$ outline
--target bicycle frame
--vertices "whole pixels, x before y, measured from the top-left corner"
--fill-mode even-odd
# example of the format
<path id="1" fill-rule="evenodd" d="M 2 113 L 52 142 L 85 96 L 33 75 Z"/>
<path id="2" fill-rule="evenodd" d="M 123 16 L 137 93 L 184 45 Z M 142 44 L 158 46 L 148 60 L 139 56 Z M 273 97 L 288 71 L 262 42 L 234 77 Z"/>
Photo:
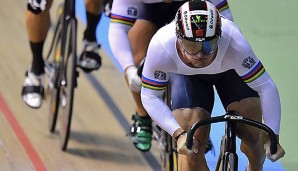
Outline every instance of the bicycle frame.
<path id="1" fill-rule="evenodd" d="M 64 65 L 66 44 L 65 44 L 67 36 L 66 37 L 68 23 L 69 24 L 73 24 L 73 28 L 75 29 L 75 35 L 77 31 L 77 20 L 75 16 L 75 0 L 65 0 L 63 5 L 63 9 L 62 11 L 58 11 L 59 15 L 56 25 L 52 42 L 47 56 L 45 59 L 46 62 L 50 57 L 53 51 L 53 49 L 55 45 L 55 41 L 59 36 L 60 33 L 61 35 L 61 42 L 65 42 L 61 44 L 61 49 L 59 61 L 63 66 L 63 63 Z M 50 68 L 52 67 L 49 63 L 45 63 L 45 69 L 48 74 L 50 73 Z M 61 81 L 56 80 L 55 84 L 49 86 L 60 87 Z M 74 41 L 76 42 L 76 35 Z M 62 71 L 58 73 L 63 73 L 63 71 Z"/>
<path id="2" fill-rule="evenodd" d="M 212 117 L 208 119 L 197 122 L 194 124 L 192 126 L 189 130 L 187 135 L 186 146 L 187 148 L 191 150 L 193 145 L 193 136 L 195 132 L 198 128 L 202 126 L 220 122 L 226 122 L 225 135 L 225 140 L 224 153 L 222 157 L 223 165 L 223 170 L 227 170 L 228 169 L 229 155 L 231 155 L 232 153 L 233 158 L 231 162 L 233 166 L 229 166 L 234 170 L 238 170 L 238 157 L 236 151 L 236 126 L 238 122 L 241 123 L 250 125 L 258 128 L 264 130 L 268 134 L 271 141 L 271 144 L 270 149 L 272 154 L 275 154 L 277 150 L 277 138 L 274 132 L 267 126 L 262 123 L 249 119 L 239 115 L 240 114 L 236 111 L 229 111 L 225 114 L 220 116 L 214 117 Z"/>

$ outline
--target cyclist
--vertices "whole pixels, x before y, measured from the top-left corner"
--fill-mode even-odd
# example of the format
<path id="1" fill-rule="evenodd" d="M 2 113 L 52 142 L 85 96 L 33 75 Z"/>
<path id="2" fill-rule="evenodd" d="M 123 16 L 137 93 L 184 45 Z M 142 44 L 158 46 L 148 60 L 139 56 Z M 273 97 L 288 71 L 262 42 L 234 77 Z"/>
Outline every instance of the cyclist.
<path id="1" fill-rule="evenodd" d="M 132 139 L 137 148 L 144 151 L 148 151 L 151 146 L 151 118 L 149 117 L 140 100 L 140 95 L 139 91 L 141 86 L 139 77 L 136 72 L 137 68 L 141 62 L 144 58 L 150 41 L 152 37 L 157 30 L 166 24 L 170 23 L 174 19 L 176 12 L 180 6 L 185 2 L 182 1 L 164 0 L 164 2 L 161 0 L 143 0 L 143 12 L 139 16 L 132 28 L 129 31 L 129 39 L 131 44 L 131 48 L 133 53 L 133 59 L 123 58 L 122 59 L 130 60 L 135 62 L 135 66 L 131 61 L 131 65 L 125 70 L 126 75 L 128 75 L 128 80 L 129 86 L 132 91 L 132 93 L 137 105 L 136 112 L 132 117 L 134 121 L 131 127 L 131 133 Z M 211 0 L 212 3 L 216 4 L 217 8 L 222 12 L 220 13 L 229 19 L 233 21 L 232 15 L 226 0 Z M 206 151 L 211 150 L 212 146 L 211 141 L 208 141 L 208 147 Z M 148 147 L 146 150 L 144 148 L 140 149 L 138 146 Z M 143 130 L 137 132 L 136 130 Z M 136 141 L 140 139 L 142 141 Z"/>
<path id="2" fill-rule="evenodd" d="M 28 0 L 27 6 L 27 10 L 25 16 L 26 24 L 30 46 L 32 54 L 32 61 L 31 66 L 26 73 L 25 81 L 24 82 L 22 92 L 22 97 L 27 105 L 33 108 L 39 108 L 42 104 L 44 90 L 43 83 L 44 71 L 43 48 L 44 44 L 50 25 L 50 15 L 49 10 L 52 4 L 52 0 Z M 79 65 L 84 71 L 89 72 L 95 69 L 98 69 L 101 65 L 101 58 L 98 53 L 99 47 L 97 43 L 96 36 L 96 28 L 99 22 L 101 17 L 102 5 L 102 0 L 85 0 L 87 20 L 87 26 L 84 32 L 83 41 L 83 50 L 80 56 L 80 61 Z"/>
<path id="3" fill-rule="evenodd" d="M 281 111 L 280 100 L 277 88 L 259 59 L 255 55 L 247 41 L 233 22 L 219 15 L 218 11 L 214 5 L 207 1 L 190 1 L 183 4 L 178 10 L 174 21 L 160 29 L 153 37 L 148 48 L 142 76 L 142 84 L 141 97 L 143 105 L 153 120 L 176 139 L 179 153 L 178 161 L 179 169 L 184 171 L 191 170 L 209 170 L 204 155 L 210 127 L 206 126 L 196 132 L 194 136 L 195 142 L 194 151 L 187 150 L 185 146 L 186 132 L 192 124 L 202 119 L 209 118 L 212 111 L 214 100 L 214 86 L 226 110 L 235 110 L 245 117 L 261 122 L 263 117 L 264 121 L 275 133 L 279 138 Z M 285 152 L 279 143 L 276 155 L 271 155 L 267 148 L 270 141 L 256 128 L 239 124 L 237 134 L 241 141 L 241 150 L 247 157 L 249 161 L 247 170 L 261 171 L 265 158 L 265 152 L 270 160 L 275 161 L 284 156 Z M 176 91 L 172 95 L 172 101 L 173 113 L 162 100 L 162 95 L 169 81 L 172 89 Z"/>

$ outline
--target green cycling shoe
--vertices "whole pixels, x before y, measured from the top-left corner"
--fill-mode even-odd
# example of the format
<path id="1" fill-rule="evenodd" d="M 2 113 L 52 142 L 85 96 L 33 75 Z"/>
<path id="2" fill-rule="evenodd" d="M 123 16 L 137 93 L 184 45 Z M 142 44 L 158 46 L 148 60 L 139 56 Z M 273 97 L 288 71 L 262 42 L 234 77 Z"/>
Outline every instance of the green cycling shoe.
<path id="1" fill-rule="evenodd" d="M 130 129 L 130 133 L 132 141 L 135 147 L 139 150 L 143 152 L 145 152 L 149 151 L 151 147 L 152 137 L 152 122 L 150 117 L 140 117 L 137 113 L 133 115 L 132 118 L 134 121 L 134 122 Z"/>

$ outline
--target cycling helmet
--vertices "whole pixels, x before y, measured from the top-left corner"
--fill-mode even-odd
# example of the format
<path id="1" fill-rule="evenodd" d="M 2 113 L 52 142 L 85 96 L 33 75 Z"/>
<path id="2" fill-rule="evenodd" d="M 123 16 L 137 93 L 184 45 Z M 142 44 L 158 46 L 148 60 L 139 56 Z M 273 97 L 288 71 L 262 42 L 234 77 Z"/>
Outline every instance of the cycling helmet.
<path id="1" fill-rule="evenodd" d="M 207 1 L 196 0 L 192 0 L 185 3 L 179 8 L 177 12 L 175 17 L 176 27 L 176 34 L 178 38 L 182 38 L 192 42 L 203 42 L 212 40 L 219 37 L 221 34 L 221 20 L 217 8 L 211 3 Z"/>

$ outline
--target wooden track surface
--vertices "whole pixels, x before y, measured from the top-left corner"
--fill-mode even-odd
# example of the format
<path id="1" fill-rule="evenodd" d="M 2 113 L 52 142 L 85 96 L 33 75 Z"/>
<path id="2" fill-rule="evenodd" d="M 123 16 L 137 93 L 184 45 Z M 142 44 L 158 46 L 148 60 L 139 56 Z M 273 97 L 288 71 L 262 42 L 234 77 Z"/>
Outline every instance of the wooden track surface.
<path id="1" fill-rule="evenodd" d="M 74 108 L 71 137 L 68 145 L 68 149 L 65 153 L 60 150 L 58 135 L 58 130 L 53 134 L 49 133 L 47 122 L 48 101 L 44 101 L 42 108 L 35 110 L 26 106 L 21 97 L 21 90 L 24 79 L 24 74 L 31 62 L 31 55 L 28 42 L 24 19 L 24 15 L 26 7 L 25 1 L 19 0 L 14 1 L 8 0 L 2 0 L 0 8 L 0 54 L 1 58 L 0 67 L 0 110 L 0 171 L 11 171 L 45 170 L 54 171 L 91 171 L 96 170 L 105 171 L 140 171 L 159 170 L 159 156 L 156 143 L 154 143 L 151 152 L 143 153 L 136 150 L 130 140 L 126 135 L 129 129 L 131 115 L 134 111 L 134 107 L 132 98 L 125 84 L 123 76 L 114 66 L 110 59 L 101 51 L 103 58 L 103 65 L 100 70 L 88 75 L 84 74 L 80 69 L 80 75 L 78 81 L 78 86 L 75 90 Z M 79 25 L 78 40 L 82 40 L 81 37 L 83 30 L 81 25 Z M 81 42 L 78 42 L 79 54 L 81 47 Z M 52 15 L 53 22 L 56 16 Z M 55 3 L 52 9 L 55 10 Z"/>

